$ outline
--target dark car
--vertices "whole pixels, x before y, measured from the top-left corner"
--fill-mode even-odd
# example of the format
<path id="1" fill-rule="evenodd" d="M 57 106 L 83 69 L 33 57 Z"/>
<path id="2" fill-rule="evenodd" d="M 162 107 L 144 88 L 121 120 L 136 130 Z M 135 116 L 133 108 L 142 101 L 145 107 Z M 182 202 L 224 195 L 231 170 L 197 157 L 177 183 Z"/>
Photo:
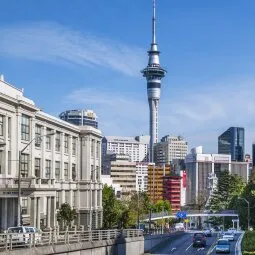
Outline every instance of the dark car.
<path id="1" fill-rule="evenodd" d="M 206 245 L 206 237 L 204 233 L 195 233 L 193 236 L 193 247 L 197 247 L 200 246 L 205 247 Z"/>

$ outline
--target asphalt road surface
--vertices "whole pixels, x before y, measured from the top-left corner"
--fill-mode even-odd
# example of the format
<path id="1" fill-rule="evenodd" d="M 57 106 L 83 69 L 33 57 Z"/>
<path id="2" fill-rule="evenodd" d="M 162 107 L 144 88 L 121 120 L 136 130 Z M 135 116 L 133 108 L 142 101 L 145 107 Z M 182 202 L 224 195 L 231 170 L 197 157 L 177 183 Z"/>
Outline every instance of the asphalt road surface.
<path id="1" fill-rule="evenodd" d="M 168 254 L 181 255 L 191 254 L 204 255 L 212 255 L 216 254 L 215 249 L 215 245 L 217 238 L 217 234 L 213 233 L 212 237 L 207 237 L 206 242 L 206 247 L 193 247 L 192 242 L 193 233 L 184 233 L 183 235 L 178 237 L 178 239 L 174 240 L 169 239 L 169 242 L 164 243 L 164 245 L 163 245 L 152 252 L 151 253 L 151 254 L 164 255 Z M 236 242 L 239 238 L 239 234 L 235 236 L 235 241 L 231 243 L 231 253 L 229 254 L 233 254 L 235 255 L 235 248 Z"/>

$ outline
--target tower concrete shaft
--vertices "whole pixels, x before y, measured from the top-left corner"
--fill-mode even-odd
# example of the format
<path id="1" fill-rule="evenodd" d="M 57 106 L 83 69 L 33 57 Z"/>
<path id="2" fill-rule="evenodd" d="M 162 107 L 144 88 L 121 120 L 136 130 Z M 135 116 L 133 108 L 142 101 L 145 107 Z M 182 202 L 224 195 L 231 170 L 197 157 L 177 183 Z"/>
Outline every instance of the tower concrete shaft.
<path id="1" fill-rule="evenodd" d="M 154 162 L 154 144 L 158 142 L 158 111 L 160 95 L 161 84 L 161 80 L 165 75 L 166 71 L 160 66 L 159 57 L 160 52 L 158 50 L 158 46 L 156 42 L 156 15 L 155 0 L 153 0 L 153 6 L 152 29 L 152 41 L 150 49 L 148 53 L 149 58 L 147 67 L 141 71 L 143 74 L 147 81 L 147 92 L 150 114 L 149 124 L 150 136 L 150 162 Z"/>

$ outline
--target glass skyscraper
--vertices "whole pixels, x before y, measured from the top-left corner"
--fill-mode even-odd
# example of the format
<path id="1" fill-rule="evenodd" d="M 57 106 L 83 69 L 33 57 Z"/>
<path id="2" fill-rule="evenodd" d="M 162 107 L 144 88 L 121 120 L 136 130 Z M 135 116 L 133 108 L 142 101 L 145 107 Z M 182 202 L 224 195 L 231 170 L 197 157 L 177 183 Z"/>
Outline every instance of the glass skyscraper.
<path id="1" fill-rule="evenodd" d="M 223 133 L 218 137 L 218 153 L 221 154 L 230 154 L 231 156 L 231 160 L 234 161 L 244 161 L 244 152 L 245 140 L 244 142 L 245 136 L 245 132 L 244 128 L 240 127 L 231 127 Z"/>
<path id="2" fill-rule="evenodd" d="M 59 115 L 60 119 L 64 120 L 71 123 L 75 125 L 81 126 L 88 125 L 86 126 L 91 126 L 97 128 L 98 128 L 98 122 L 96 121 L 97 117 L 97 115 L 91 110 L 68 110 L 64 112 L 63 112 Z"/>

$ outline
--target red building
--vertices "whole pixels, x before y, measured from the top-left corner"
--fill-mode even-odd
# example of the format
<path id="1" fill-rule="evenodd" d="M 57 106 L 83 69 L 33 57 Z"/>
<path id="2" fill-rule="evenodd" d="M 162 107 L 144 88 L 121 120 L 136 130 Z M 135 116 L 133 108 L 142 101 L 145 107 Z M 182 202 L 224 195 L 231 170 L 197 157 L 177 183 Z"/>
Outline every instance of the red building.
<path id="1" fill-rule="evenodd" d="M 164 200 L 168 200 L 170 203 L 172 208 L 172 212 L 175 212 L 180 211 L 181 203 L 181 177 L 176 175 L 169 175 L 167 176 L 163 176 L 163 198 Z"/>

